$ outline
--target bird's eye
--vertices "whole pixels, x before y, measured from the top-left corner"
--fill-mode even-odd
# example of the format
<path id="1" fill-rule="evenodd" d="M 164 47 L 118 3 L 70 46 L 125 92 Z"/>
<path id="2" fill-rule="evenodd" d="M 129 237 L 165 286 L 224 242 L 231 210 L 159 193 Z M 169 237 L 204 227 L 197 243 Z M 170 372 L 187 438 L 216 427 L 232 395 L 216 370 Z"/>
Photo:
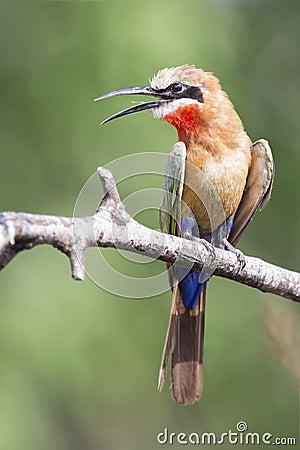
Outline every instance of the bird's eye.
<path id="1" fill-rule="evenodd" d="M 173 84 L 172 87 L 171 86 L 173 92 L 175 93 L 179 93 L 183 91 L 184 87 L 182 84 L 183 83 L 177 82 Z"/>

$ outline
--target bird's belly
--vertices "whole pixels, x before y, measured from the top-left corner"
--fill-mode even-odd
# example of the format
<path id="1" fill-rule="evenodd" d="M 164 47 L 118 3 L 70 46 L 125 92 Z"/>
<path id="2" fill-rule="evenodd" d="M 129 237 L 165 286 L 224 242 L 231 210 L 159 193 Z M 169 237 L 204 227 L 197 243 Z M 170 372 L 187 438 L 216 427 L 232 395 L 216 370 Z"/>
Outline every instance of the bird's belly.
<path id="1" fill-rule="evenodd" d="M 186 164 L 185 181 L 182 198 L 183 202 L 182 207 L 182 217 L 193 215 L 199 227 L 201 235 L 215 229 L 226 219 L 235 214 L 242 197 L 248 172 L 249 160 L 249 156 L 241 152 L 235 152 L 234 157 L 226 158 L 215 160 L 211 158 L 198 167 L 193 164 L 187 159 Z"/>

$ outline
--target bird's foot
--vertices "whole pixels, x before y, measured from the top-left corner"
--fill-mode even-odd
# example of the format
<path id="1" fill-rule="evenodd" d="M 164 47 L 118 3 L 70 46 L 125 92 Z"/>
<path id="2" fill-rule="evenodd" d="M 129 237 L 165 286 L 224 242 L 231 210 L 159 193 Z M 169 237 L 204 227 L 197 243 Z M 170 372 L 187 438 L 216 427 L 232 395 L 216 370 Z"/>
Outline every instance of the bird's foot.
<path id="1" fill-rule="evenodd" d="M 240 250 L 236 248 L 226 239 L 224 239 L 224 249 L 233 253 L 234 253 L 240 265 L 240 267 L 239 271 L 243 270 L 246 264 L 245 256 L 244 255 Z"/>
<path id="2" fill-rule="evenodd" d="M 214 246 L 209 242 L 205 239 L 202 239 L 192 235 L 192 234 L 187 232 L 182 234 L 182 237 L 188 240 L 202 244 L 206 249 L 208 253 L 208 256 L 210 261 L 214 261 L 216 259 L 216 255 Z"/>

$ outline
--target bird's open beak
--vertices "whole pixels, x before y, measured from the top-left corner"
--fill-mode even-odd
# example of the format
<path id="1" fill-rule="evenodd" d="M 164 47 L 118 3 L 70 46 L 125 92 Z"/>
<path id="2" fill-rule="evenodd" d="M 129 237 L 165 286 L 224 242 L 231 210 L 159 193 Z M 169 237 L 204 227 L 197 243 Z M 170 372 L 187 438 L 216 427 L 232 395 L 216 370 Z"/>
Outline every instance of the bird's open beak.
<path id="1" fill-rule="evenodd" d="M 155 91 L 150 87 L 146 86 L 142 86 L 140 87 L 126 88 L 110 92 L 102 96 L 95 98 L 94 101 L 96 101 L 116 96 L 125 95 L 142 95 L 149 96 L 160 97 L 159 93 Z M 117 118 L 136 112 L 154 108 L 159 107 L 163 103 L 167 101 L 167 100 L 160 99 L 160 100 L 153 101 L 140 103 L 136 105 L 121 111 L 115 114 L 104 120 L 101 124 L 103 124 Z"/>

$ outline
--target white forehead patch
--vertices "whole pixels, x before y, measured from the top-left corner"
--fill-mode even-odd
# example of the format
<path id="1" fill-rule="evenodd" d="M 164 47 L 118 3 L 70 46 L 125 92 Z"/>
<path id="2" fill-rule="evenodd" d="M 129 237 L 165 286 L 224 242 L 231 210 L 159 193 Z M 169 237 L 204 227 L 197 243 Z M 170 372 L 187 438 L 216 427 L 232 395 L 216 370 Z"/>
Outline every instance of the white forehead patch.
<path id="1" fill-rule="evenodd" d="M 179 81 L 190 85 L 199 86 L 201 85 L 200 81 L 200 77 L 203 73 L 202 69 L 198 69 L 194 66 L 188 65 L 181 65 L 183 66 L 169 68 L 165 68 L 161 70 L 150 80 L 150 84 L 152 88 L 158 90 L 165 89 L 172 84 Z"/>
<path id="2" fill-rule="evenodd" d="M 162 103 L 160 106 L 152 109 L 153 115 L 155 118 L 162 119 L 169 114 L 175 112 L 177 108 L 181 106 L 185 106 L 189 104 L 196 104 L 200 108 L 202 107 L 202 103 L 200 103 L 196 100 L 188 98 L 184 98 L 180 99 L 176 99 L 169 102 Z"/>

